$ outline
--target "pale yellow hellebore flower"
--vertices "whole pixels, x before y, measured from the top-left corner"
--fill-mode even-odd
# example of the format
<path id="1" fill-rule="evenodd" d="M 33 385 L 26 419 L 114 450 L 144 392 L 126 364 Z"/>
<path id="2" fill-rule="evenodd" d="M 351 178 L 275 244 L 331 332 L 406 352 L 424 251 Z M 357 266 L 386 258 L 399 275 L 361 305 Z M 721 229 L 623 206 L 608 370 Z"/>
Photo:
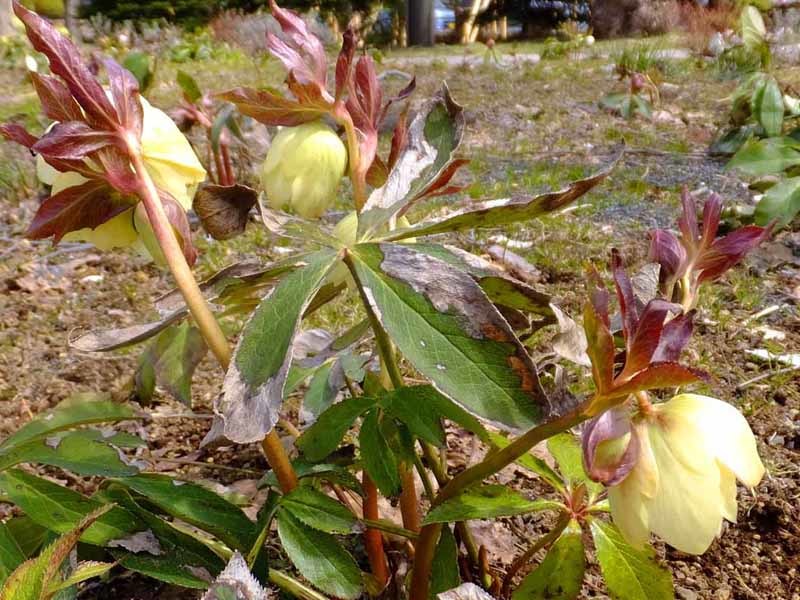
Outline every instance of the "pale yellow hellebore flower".
<path id="1" fill-rule="evenodd" d="M 206 177 L 206 172 L 188 141 L 167 114 L 151 105 L 145 98 L 140 97 L 143 109 L 143 126 L 141 144 L 144 163 L 156 186 L 174 197 L 184 210 L 191 208 L 193 196 L 198 186 Z M 142 203 L 137 204 L 94 229 L 86 228 L 69 233 L 62 238 L 67 241 L 86 241 L 103 250 L 137 244 L 140 248 L 146 247 L 152 257 L 155 250 L 149 242 L 153 237 Z M 64 189 L 83 183 L 86 179 L 76 172 L 59 172 L 38 156 L 37 161 L 37 175 L 42 182 L 52 186 L 51 194 L 55 194 Z"/>
<path id="2" fill-rule="evenodd" d="M 338 186 L 347 166 L 347 150 L 342 141 L 328 125 L 319 120 L 293 127 L 286 127 L 280 130 L 274 138 L 262 167 L 261 178 L 269 205 L 276 210 L 290 210 L 304 218 L 317 219 L 334 203 Z"/>
<path id="3" fill-rule="evenodd" d="M 749 487 L 755 487 L 764 475 L 765 469 L 758 455 L 754 436 L 742 414 L 730 404 L 716 399 L 694 394 L 681 394 L 664 403 L 653 405 L 651 414 L 636 417 L 633 424 L 641 448 L 637 463 L 622 482 L 609 488 L 609 500 L 614 521 L 629 542 L 638 546 L 647 542 L 651 531 L 675 548 L 689 554 L 703 554 L 721 531 L 723 518 L 735 522 L 737 514 L 736 478 Z"/>

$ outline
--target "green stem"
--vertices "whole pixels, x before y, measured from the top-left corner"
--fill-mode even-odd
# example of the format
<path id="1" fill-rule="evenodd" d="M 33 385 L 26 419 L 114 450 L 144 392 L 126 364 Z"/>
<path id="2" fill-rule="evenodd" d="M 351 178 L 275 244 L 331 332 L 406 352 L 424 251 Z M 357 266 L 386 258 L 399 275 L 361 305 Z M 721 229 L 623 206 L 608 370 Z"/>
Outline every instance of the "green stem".
<path id="1" fill-rule="evenodd" d="M 306 585 L 290 576 L 282 571 L 270 567 L 268 576 L 270 581 L 277 586 L 291 595 L 302 600 L 329 600 L 328 598 Z"/>
<path id="2" fill-rule="evenodd" d="M 538 443 L 556 434 L 571 428 L 584 420 L 583 407 L 579 407 L 554 420 L 531 429 L 502 449 L 491 453 L 481 462 L 464 471 L 452 479 L 438 494 L 431 506 L 436 506 L 447 500 L 456 496 L 468 487 L 499 471 L 522 456 Z M 441 524 L 431 524 L 423 527 L 417 545 L 410 596 L 411 600 L 428 600 L 431 570 L 431 563 L 441 528 Z"/>
<path id="3" fill-rule="evenodd" d="M 553 529 L 534 543 L 521 555 L 515 560 L 509 568 L 504 578 L 500 594 L 501 597 L 508 597 L 511 584 L 516 573 L 532 559 L 535 554 L 558 538 L 569 523 L 570 519 L 570 515 L 564 512 Z"/>

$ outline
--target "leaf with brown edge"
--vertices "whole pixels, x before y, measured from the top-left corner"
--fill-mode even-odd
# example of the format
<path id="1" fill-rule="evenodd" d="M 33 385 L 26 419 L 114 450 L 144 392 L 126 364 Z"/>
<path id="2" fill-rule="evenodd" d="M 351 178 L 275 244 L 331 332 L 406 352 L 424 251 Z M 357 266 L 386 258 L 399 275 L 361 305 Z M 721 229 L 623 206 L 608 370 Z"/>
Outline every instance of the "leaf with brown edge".
<path id="1" fill-rule="evenodd" d="M 621 155 L 621 150 L 608 166 L 591 176 L 574 182 L 564 189 L 527 199 L 507 199 L 486 201 L 481 203 L 470 203 L 460 210 L 455 211 L 443 218 L 436 218 L 421 222 L 410 227 L 394 231 L 387 235 L 385 239 L 396 241 L 414 237 L 479 228 L 496 227 L 530 220 L 565 207 L 604 181 L 612 171 Z"/>
<path id="2" fill-rule="evenodd" d="M 51 72 L 64 80 L 72 95 L 84 111 L 86 120 L 93 125 L 112 132 L 118 124 L 117 112 L 107 97 L 102 87 L 86 65 L 74 44 L 57 30 L 50 22 L 25 8 L 15 0 L 13 6 L 15 14 L 25 25 L 28 37 L 34 48 L 48 58 Z"/>
<path id="3" fill-rule="evenodd" d="M 82 160 L 88 155 L 114 143 L 118 139 L 115 134 L 104 131 L 95 131 L 85 123 L 80 121 L 68 121 L 70 122 L 57 123 L 34 144 L 32 149 L 44 157 L 65 160 Z"/>
<path id="4" fill-rule="evenodd" d="M 317 106 L 306 106 L 294 100 L 288 99 L 275 92 L 267 89 L 257 90 L 250 88 L 239 87 L 216 95 L 218 99 L 231 102 L 236 105 L 241 113 L 267 125 L 282 126 L 294 126 L 316 120 L 329 112 Z"/>
<path id="5" fill-rule="evenodd" d="M 215 239 L 220 240 L 230 239 L 244 233 L 250 211 L 256 203 L 258 198 L 257 192 L 248 186 L 237 184 L 226 186 L 205 183 L 201 185 L 196 194 L 193 203 L 193 207 L 199 218 L 205 231 Z"/>
<path id="6" fill-rule="evenodd" d="M 67 188 L 48 198 L 41 204 L 26 233 L 28 239 L 44 239 L 52 236 L 56 244 L 66 233 L 85 228 L 94 228 L 136 205 L 137 199 L 123 195 L 109 187 L 104 181 L 91 180 L 84 183 Z"/>
<path id="7" fill-rule="evenodd" d="M 34 88 L 41 103 L 43 113 L 49 118 L 57 122 L 80 121 L 84 118 L 79 106 L 75 101 L 66 85 L 55 77 L 32 72 L 30 74 Z"/>

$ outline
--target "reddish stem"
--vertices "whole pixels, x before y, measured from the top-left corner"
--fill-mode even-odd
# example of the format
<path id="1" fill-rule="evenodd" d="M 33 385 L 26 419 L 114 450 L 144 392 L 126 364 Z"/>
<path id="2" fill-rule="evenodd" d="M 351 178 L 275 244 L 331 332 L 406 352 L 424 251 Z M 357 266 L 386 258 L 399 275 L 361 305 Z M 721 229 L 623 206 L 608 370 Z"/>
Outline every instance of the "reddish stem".
<path id="1" fill-rule="evenodd" d="M 382 533 L 378 530 L 367 528 L 364 533 L 366 551 L 372 572 L 382 589 L 387 585 L 389 577 L 387 562 L 384 550 Z M 365 470 L 362 475 L 362 486 L 364 491 L 363 514 L 364 520 L 379 520 L 378 501 L 378 489 Z"/>

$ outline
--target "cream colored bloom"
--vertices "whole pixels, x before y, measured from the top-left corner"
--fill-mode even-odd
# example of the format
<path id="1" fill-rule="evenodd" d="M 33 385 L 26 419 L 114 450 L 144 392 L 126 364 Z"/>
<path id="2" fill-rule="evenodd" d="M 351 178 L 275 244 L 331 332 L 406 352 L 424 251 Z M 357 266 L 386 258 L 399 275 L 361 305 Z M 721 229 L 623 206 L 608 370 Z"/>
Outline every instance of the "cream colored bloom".
<path id="1" fill-rule="evenodd" d="M 261 176 L 268 203 L 274 209 L 290 210 L 305 218 L 318 218 L 334 203 L 338 186 L 347 165 L 347 151 L 344 144 L 331 128 L 320 120 L 293 127 L 287 127 L 280 130 L 273 140 L 263 165 Z"/>
<path id="2" fill-rule="evenodd" d="M 199 184 L 205 180 L 206 173 L 188 141 L 167 114 L 151 105 L 141 96 L 143 111 L 143 127 L 141 144 L 144 163 L 156 186 L 172 195 L 185 210 L 191 208 L 193 196 Z M 139 241 L 143 228 L 150 227 L 143 210 L 139 210 L 138 218 L 134 218 L 138 205 L 132 207 L 94 229 L 86 228 L 68 233 L 63 239 L 69 241 L 88 241 L 103 250 L 129 246 Z M 52 186 L 52 194 L 84 182 L 85 178 L 74 172 L 59 172 L 38 156 L 37 161 L 37 175 L 42 182 Z"/>
<path id="3" fill-rule="evenodd" d="M 737 517 L 736 478 L 749 487 L 755 487 L 764 475 L 764 467 L 758 455 L 754 436 L 747 422 L 739 411 L 729 404 L 713 398 L 692 394 L 681 394 L 662 404 L 653 405 L 651 415 L 640 415 L 634 419 L 634 427 L 640 446 L 640 454 L 637 463 L 622 482 L 609 488 L 609 499 L 613 519 L 630 543 L 642 546 L 647 540 L 651 531 L 678 550 L 692 554 L 704 553 L 721 530 L 723 518 L 733 522 Z"/>

